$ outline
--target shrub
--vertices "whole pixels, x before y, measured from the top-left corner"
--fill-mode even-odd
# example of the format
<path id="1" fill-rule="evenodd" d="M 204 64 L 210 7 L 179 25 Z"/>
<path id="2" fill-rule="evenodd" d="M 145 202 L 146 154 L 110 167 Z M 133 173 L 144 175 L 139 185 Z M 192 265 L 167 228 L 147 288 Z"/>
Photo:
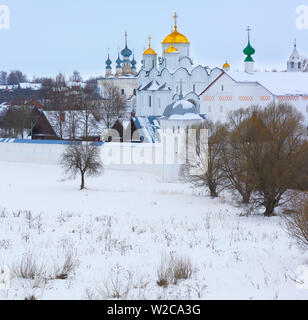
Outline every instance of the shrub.
<path id="1" fill-rule="evenodd" d="M 186 280 L 191 278 L 193 273 L 193 269 L 192 264 L 189 259 L 190 258 L 184 257 L 177 257 L 171 256 L 167 258 L 163 257 L 162 261 L 157 273 L 158 276 L 157 285 L 166 288 L 171 284 L 176 285 L 179 280 Z"/>
<path id="2" fill-rule="evenodd" d="M 297 242 L 299 246 L 305 249 L 308 249 L 308 194 L 301 194 L 296 197 L 292 202 L 292 210 L 288 209 L 286 210 L 290 213 L 285 215 L 286 227 L 287 231 Z"/>
<path id="3" fill-rule="evenodd" d="M 45 274 L 44 271 L 44 267 L 42 264 L 38 264 L 34 259 L 32 255 L 33 254 L 26 254 L 20 262 L 14 265 L 13 266 L 13 271 L 15 275 L 19 278 L 28 279 L 33 280 L 39 278 L 44 278 Z"/>

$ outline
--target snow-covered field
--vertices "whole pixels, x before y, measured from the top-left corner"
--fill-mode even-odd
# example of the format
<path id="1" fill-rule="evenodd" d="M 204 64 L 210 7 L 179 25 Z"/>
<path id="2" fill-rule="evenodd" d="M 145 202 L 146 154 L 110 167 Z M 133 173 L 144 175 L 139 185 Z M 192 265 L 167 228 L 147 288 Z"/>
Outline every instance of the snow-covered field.
<path id="1" fill-rule="evenodd" d="M 278 217 L 268 219 L 261 216 L 240 217 L 242 210 L 234 206 L 225 197 L 215 200 L 195 193 L 188 185 L 163 183 L 159 177 L 147 172 L 106 169 L 103 176 L 86 180 L 88 190 L 78 191 L 79 181 L 65 179 L 60 168 L 55 165 L 5 162 L 0 162 L 0 265 L 7 265 L 11 270 L 11 290 L 0 290 L 0 299 L 22 299 L 34 296 L 38 299 L 105 299 L 117 296 L 123 299 L 308 299 L 308 291 L 297 289 L 294 281 L 296 267 L 308 263 L 308 255 L 301 252 L 283 230 L 282 220 Z M 179 281 L 164 288 L 157 285 L 159 271 L 162 261 L 165 266 L 170 258 L 182 257 L 190 260 L 193 271 L 191 278 Z M 30 259 L 37 268 L 36 281 L 21 277 L 21 262 Z M 56 279 L 67 257 L 69 269 L 67 279 Z"/>

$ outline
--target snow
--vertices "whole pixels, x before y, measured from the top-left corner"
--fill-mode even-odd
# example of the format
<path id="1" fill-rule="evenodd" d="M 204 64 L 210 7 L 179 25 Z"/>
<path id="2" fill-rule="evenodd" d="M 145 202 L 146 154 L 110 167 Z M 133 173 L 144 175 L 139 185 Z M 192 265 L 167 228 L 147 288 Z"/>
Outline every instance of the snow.
<path id="1" fill-rule="evenodd" d="M 20 85 L 21 90 L 22 89 L 28 89 L 37 90 L 41 89 L 41 86 L 43 86 L 39 83 L 20 83 L 19 87 L 18 85 L 0 85 L 0 90 L 11 90 L 19 88 Z"/>
<path id="2" fill-rule="evenodd" d="M 202 120 L 202 117 L 201 119 L 200 115 L 192 113 L 186 113 L 188 114 L 181 115 L 177 114 L 175 115 L 171 115 L 169 118 L 169 120 Z"/>
<path id="3" fill-rule="evenodd" d="M 177 101 L 173 106 L 173 110 L 174 109 L 180 105 L 182 105 L 182 108 L 188 110 L 186 109 L 190 109 L 194 107 L 194 105 L 190 102 L 182 99 L 182 100 Z"/>
<path id="4" fill-rule="evenodd" d="M 106 125 L 101 121 L 97 121 L 93 115 L 94 114 L 88 114 L 88 136 L 101 136 L 104 129 L 106 129 Z M 43 113 L 52 127 L 58 137 L 62 136 L 60 135 L 59 116 L 60 118 L 59 112 L 55 111 L 43 111 Z M 79 111 L 74 111 L 74 115 L 75 119 L 79 119 L 78 124 L 76 128 L 76 137 L 83 137 L 85 134 L 85 127 L 86 111 L 82 111 L 78 110 Z M 62 135 L 63 139 L 70 139 L 70 111 L 62 111 L 65 115 L 65 122 L 62 123 Z"/>
<path id="5" fill-rule="evenodd" d="M 238 82 L 257 82 L 261 84 L 273 94 L 277 96 L 290 95 L 308 95 L 308 73 L 300 72 L 258 72 L 251 74 L 244 72 L 226 72 L 229 76 Z"/>
<path id="6" fill-rule="evenodd" d="M 260 216 L 241 217 L 243 210 L 234 206 L 231 197 L 226 195 L 214 200 L 191 189 L 189 185 L 178 183 L 163 183 L 160 177 L 149 171 L 133 169 L 107 168 L 102 176 L 85 180 L 88 190 L 78 191 L 79 181 L 66 179 L 59 165 L 24 162 L 19 158 L 20 163 L 0 161 L 1 182 L 0 187 L 1 200 L 0 211 L 0 265 L 14 266 L 27 254 L 31 253 L 36 262 L 44 265 L 45 272 L 52 272 L 55 263 L 62 263 L 66 252 L 70 251 L 78 263 L 76 268 L 66 280 L 51 280 L 37 286 L 32 281 L 12 276 L 10 291 L 0 290 L 0 299 L 24 299 L 26 295 L 33 294 L 39 299 L 71 299 L 102 298 L 100 294 L 112 279 L 118 279 L 123 287 L 130 287 L 125 298 L 131 299 L 308 299 L 308 290 L 297 290 L 294 280 L 296 267 L 308 263 L 308 254 L 299 250 L 283 229 L 281 217 L 267 218 Z M 187 257 L 191 260 L 194 270 L 192 278 L 163 289 L 157 285 L 157 273 L 162 257 L 170 254 Z M 31 210 L 32 218 L 23 211 L 18 215 L 18 210 Z"/>

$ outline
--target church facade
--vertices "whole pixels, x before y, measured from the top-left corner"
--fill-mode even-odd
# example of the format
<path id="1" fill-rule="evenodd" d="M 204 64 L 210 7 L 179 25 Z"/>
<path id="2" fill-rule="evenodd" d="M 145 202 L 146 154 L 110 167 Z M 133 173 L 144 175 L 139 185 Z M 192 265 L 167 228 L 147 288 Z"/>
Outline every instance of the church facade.
<path id="1" fill-rule="evenodd" d="M 308 72 L 303 72 L 305 67 L 305 59 L 298 54 L 297 48 L 295 42 L 293 51 L 287 63 L 287 70 L 283 72 L 259 72 L 255 71 L 253 55 L 255 54 L 255 49 L 251 46 L 250 39 L 250 27 L 248 30 L 248 44 L 243 52 L 246 56 L 244 63 L 244 72 L 239 71 L 235 72 L 228 70 L 224 70 L 224 73 L 220 76 L 200 94 L 200 112 L 207 115 L 210 120 L 225 122 L 230 111 L 234 111 L 240 108 L 247 108 L 253 105 L 264 107 L 271 103 L 284 103 L 289 104 L 296 108 L 304 117 L 306 126 L 308 127 Z"/>
<path id="2" fill-rule="evenodd" d="M 137 116 L 163 116 L 166 106 L 179 99 L 180 95 L 183 94 L 183 99 L 192 103 L 200 113 L 200 93 L 224 71 L 218 68 L 212 69 L 198 65 L 194 65 L 190 53 L 190 43 L 186 37 L 178 31 L 177 20 L 177 14 L 174 15 L 175 23 L 173 32 L 166 37 L 162 43 L 162 53 L 160 58 L 151 46 L 151 39 L 149 36 L 149 47 L 143 54 L 142 67 L 137 76 L 138 82 L 138 87 L 136 91 L 135 112 Z"/>
<path id="3" fill-rule="evenodd" d="M 173 32 L 162 41 L 162 53 L 160 58 L 151 46 L 151 40 L 149 36 L 149 47 L 143 54 L 142 67 L 137 76 L 138 86 L 136 94 L 133 98 L 133 108 L 137 117 L 143 117 L 154 116 L 163 118 L 166 109 L 177 101 L 181 100 L 182 106 L 186 101 L 192 104 L 199 114 L 211 120 L 225 122 L 229 112 L 242 108 L 247 108 L 253 105 L 265 106 L 271 103 L 289 103 L 299 110 L 305 117 L 306 124 L 308 125 L 308 72 L 303 72 L 307 66 L 307 59 L 300 56 L 295 42 L 292 54 L 287 62 L 287 70 L 279 72 L 256 72 L 254 57 L 256 52 L 251 43 L 251 30 L 248 26 L 248 43 L 243 51 L 245 58 L 242 71 L 232 71 L 228 61 L 220 68 L 211 69 L 199 65 L 195 66 L 190 55 L 190 43 L 186 36 L 178 32 L 177 15 L 174 15 L 175 23 Z"/>
<path id="4" fill-rule="evenodd" d="M 128 36 L 125 32 L 125 46 L 121 53 L 119 52 L 117 58 L 115 62 L 115 66 L 113 69 L 113 63 L 108 52 L 108 58 L 106 61 L 105 77 L 97 79 L 97 83 L 98 89 L 101 96 L 104 97 L 104 90 L 105 84 L 111 82 L 118 87 L 121 93 L 129 102 L 129 105 L 132 98 L 136 93 L 136 89 L 138 84 L 136 74 L 137 76 L 137 71 L 136 67 L 137 63 L 135 59 L 134 55 L 132 51 L 128 46 Z"/>

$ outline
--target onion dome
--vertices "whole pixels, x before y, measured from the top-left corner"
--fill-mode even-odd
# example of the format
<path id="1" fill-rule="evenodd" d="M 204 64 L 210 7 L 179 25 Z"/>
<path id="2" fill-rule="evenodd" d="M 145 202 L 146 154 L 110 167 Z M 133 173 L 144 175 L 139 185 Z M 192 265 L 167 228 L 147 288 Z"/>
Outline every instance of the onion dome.
<path id="1" fill-rule="evenodd" d="M 223 69 L 230 69 L 230 66 L 228 62 L 226 61 L 227 62 L 223 65 Z"/>
<path id="2" fill-rule="evenodd" d="M 136 65 L 137 63 L 134 56 L 133 55 L 133 60 L 131 61 L 132 69 L 136 69 Z"/>
<path id="3" fill-rule="evenodd" d="M 113 69 L 111 68 L 112 62 L 110 59 L 110 58 L 108 53 L 108 58 L 105 63 L 106 63 L 106 69 Z"/>
<path id="4" fill-rule="evenodd" d="M 165 53 L 177 53 L 178 51 L 173 45 L 171 42 L 171 46 L 166 50 L 165 49 Z"/>
<path id="5" fill-rule="evenodd" d="M 121 51 L 121 55 L 126 58 L 129 58 L 132 54 L 133 52 L 128 48 L 127 41 L 127 33 L 125 33 L 125 48 Z"/>
<path id="6" fill-rule="evenodd" d="M 248 32 L 248 44 L 244 50 L 243 49 L 243 53 L 247 56 L 245 60 L 245 62 L 254 62 L 253 57 L 252 59 L 252 55 L 254 55 L 256 51 L 255 50 L 251 45 L 250 42 L 250 33 L 251 29 L 249 26 L 247 30 Z"/>
<path id="7" fill-rule="evenodd" d="M 250 40 L 248 40 L 248 44 L 244 50 L 243 49 L 243 53 L 247 56 L 245 60 L 245 62 L 249 62 L 252 61 L 252 62 L 254 61 L 252 57 L 251 56 L 255 54 L 256 51 L 255 50 L 251 45 L 250 42 Z"/>
<path id="8" fill-rule="evenodd" d="M 144 55 L 156 55 L 156 53 L 151 47 L 151 38 L 152 40 L 151 36 L 148 37 L 149 43 L 149 47 L 148 49 L 144 51 Z"/>
<path id="9" fill-rule="evenodd" d="M 117 69 L 121 69 L 122 67 L 121 68 L 122 59 L 121 61 L 120 57 L 118 53 L 118 59 L 116 61 L 116 65 L 117 63 L 116 67 Z"/>
<path id="10" fill-rule="evenodd" d="M 127 58 L 131 56 L 132 55 L 132 51 L 127 47 L 127 44 L 126 46 L 121 52 L 121 54 L 122 56 Z"/>
<path id="11" fill-rule="evenodd" d="M 176 13 L 175 12 L 174 20 L 175 18 L 175 22 L 174 31 L 166 37 L 162 43 L 165 44 L 169 44 L 182 43 L 189 44 L 189 42 L 187 38 L 182 34 L 177 31 L 177 19 L 178 17 Z"/>

